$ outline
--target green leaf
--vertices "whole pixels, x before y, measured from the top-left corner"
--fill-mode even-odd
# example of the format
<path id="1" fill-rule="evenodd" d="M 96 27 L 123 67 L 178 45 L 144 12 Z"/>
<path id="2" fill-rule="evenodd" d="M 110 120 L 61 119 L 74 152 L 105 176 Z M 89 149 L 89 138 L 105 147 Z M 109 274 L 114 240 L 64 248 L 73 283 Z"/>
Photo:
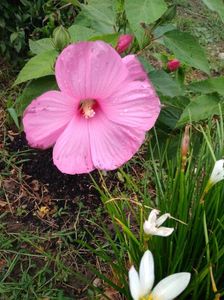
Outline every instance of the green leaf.
<path id="1" fill-rule="evenodd" d="M 140 244 L 136 237 L 135 236 L 132 232 L 122 221 L 115 217 L 114 218 L 114 219 L 123 230 L 128 236 L 130 239 L 134 241 L 137 246 L 140 246 Z"/>
<path id="2" fill-rule="evenodd" d="M 32 53 L 37 54 L 38 54 L 51 50 L 55 49 L 54 48 L 51 38 L 44 38 L 36 41 L 32 41 L 34 40 L 29 39 L 29 47 Z"/>
<path id="3" fill-rule="evenodd" d="M 5 22 L 4 18 L 1 18 L 0 16 L 0 27 L 3 28 L 5 27 Z"/>
<path id="4" fill-rule="evenodd" d="M 155 70 L 153 66 L 142 56 L 138 56 L 138 59 L 143 66 L 144 70 L 148 73 Z"/>
<path id="5" fill-rule="evenodd" d="M 10 115 L 18 129 L 20 129 L 19 121 L 18 120 L 18 116 L 16 110 L 12 107 L 11 107 L 7 109 Z"/>
<path id="6" fill-rule="evenodd" d="M 13 32 L 10 36 L 10 42 L 12 43 L 18 38 L 19 34 L 18 32 Z"/>
<path id="7" fill-rule="evenodd" d="M 111 0 L 90 0 L 87 5 L 82 4 L 82 13 L 84 17 L 88 18 L 91 22 L 91 28 L 101 33 L 105 33 L 105 34 L 114 32 L 116 27 L 116 15 L 114 10 L 113 3 Z"/>
<path id="8" fill-rule="evenodd" d="M 78 25 L 75 24 L 68 28 L 68 30 L 70 34 L 71 38 L 71 42 L 85 41 L 90 39 L 90 38 L 99 34 L 99 33 L 92 29 L 88 28 L 84 26 Z"/>
<path id="9" fill-rule="evenodd" d="M 78 0 L 65 0 L 66 3 L 70 3 L 75 7 L 80 7 L 80 4 Z"/>
<path id="10" fill-rule="evenodd" d="M 212 94 L 208 95 L 202 95 L 194 99 L 187 105 L 182 114 L 177 124 L 177 127 L 181 126 L 189 122 L 195 122 L 209 118 L 216 114 L 219 115 L 220 113 L 220 109 L 219 105 L 220 100 L 217 94 Z"/>
<path id="11" fill-rule="evenodd" d="M 150 79 L 155 87 L 155 88 L 158 93 L 160 93 L 165 96 L 174 97 L 178 96 L 183 94 L 183 90 L 181 88 L 177 83 L 177 82 L 172 79 L 165 71 L 161 70 L 156 70 L 148 73 Z"/>
<path id="12" fill-rule="evenodd" d="M 125 9 L 128 21 L 129 21 L 130 26 L 136 37 L 141 48 L 143 46 L 145 37 L 145 32 L 141 25 L 141 23 L 151 24 L 152 23 L 161 17 L 167 9 L 167 6 L 164 0 L 141 0 L 137 1 L 131 0 L 126 0 L 125 3 Z"/>
<path id="13" fill-rule="evenodd" d="M 167 48 L 173 52 L 174 54 L 181 62 L 201 70 L 208 74 L 209 74 L 209 66 L 205 53 L 203 49 L 195 38 L 189 34 L 185 32 L 183 32 L 176 30 L 166 32 L 163 39 L 165 44 Z"/>
<path id="14" fill-rule="evenodd" d="M 169 127 L 169 129 L 173 129 L 175 128 L 178 121 L 181 115 L 182 111 L 179 109 L 172 107 L 166 107 L 161 110 L 159 117 L 157 121 L 157 125 L 158 125 L 160 129 L 167 130 Z"/>
<path id="15" fill-rule="evenodd" d="M 224 21 L 224 4 L 223 0 L 202 0 L 207 7 L 213 11 L 217 12 L 219 15 L 223 23 Z"/>
<path id="16" fill-rule="evenodd" d="M 110 34 L 95 36 L 89 39 L 91 41 L 101 40 L 112 45 L 112 47 L 115 47 L 117 45 L 119 34 L 117 33 L 113 34 Z"/>
<path id="17" fill-rule="evenodd" d="M 27 84 L 27 85 L 20 96 L 17 99 L 15 103 L 15 108 L 18 116 L 21 116 L 26 107 L 30 104 L 32 100 L 39 96 L 43 93 L 50 90 L 58 90 L 58 87 L 54 76 L 47 76 L 37 79 L 33 80 Z"/>
<path id="18" fill-rule="evenodd" d="M 162 25 L 157 27 L 156 28 L 153 32 L 155 38 L 159 38 L 163 36 L 166 33 L 170 31 L 172 31 L 176 29 L 176 27 L 172 24 L 164 24 L 166 25 Z"/>
<path id="19" fill-rule="evenodd" d="M 58 52 L 55 50 L 49 50 L 51 51 L 44 52 L 39 54 L 32 58 L 28 61 L 20 72 L 14 84 L 14 85 L 22 83 L 32 79 L 40 78 L 41 77 L 54 74 L 54 65 Z"/>
<path id="20" fill-rule="evenodd" d="M 179 109 L 182 113 L 185 108 L 190 102 L 189 98 L 185 96 L 180 96 L 172 98 L 164 96 L 161 96 L 160 98 L 161 102 L 166 106 L 164 107 L 172 107 L 178 109 Z"/>
<path id="21" fill-rule="evenodd" d="M 189 99 L 186 97 L 180 96 L 172 98 L 161 96 L 160 97 L 161 102 L 164 106 L 162 109 L 158 119 L 157 123 L 161 129 L 162 128 L 166 132 L 168 128 L 173 129 L 175 128 L 178 121 L 182 113 L 185 108 L 189 103 Z"/>
<path id="22" fill-rule="evenodd" d="M 91 28 L 91 23 L 92 23 L 90 19 L 85 14 L 83 11 L 80 11 L 78 15 L 76 16 L 75 21 L 75 25 L 83 26 L 84 27 Z"/>
<path id="23" fill-rule="evenodd" d="M 203 93 L 205 94 L 212 93 L 216 92 L 223 96 L 224 96 L 224 77 L 215 77 L 217 78 L 212 78 L 200 81 L 194 82 L 189 85 L 188 86 L 189 89 L 195 92 Z"/>

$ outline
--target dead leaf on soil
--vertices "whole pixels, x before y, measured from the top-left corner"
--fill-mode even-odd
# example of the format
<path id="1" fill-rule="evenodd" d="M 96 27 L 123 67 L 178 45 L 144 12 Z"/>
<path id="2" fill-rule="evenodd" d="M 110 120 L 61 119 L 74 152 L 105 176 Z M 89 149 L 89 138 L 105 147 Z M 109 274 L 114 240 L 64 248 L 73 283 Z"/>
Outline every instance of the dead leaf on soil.
<path id="1" fill-rule="evenodd" d="M 5 191 L 13 193 L 13 192 L 17 190 L 17 185 L 14 179 L 5 179 L 4 181 L 3 179 L 2 185 L 5 190 Z"/>
<path id="2" fill-rule="evenodd" d="M 0 200 L 0 207 L 5 207 L 7 204 L 7 202 L 2 200 Z"/>
<path id="3" fill-rule="evenodd" d="M 100 300 L 104 300 L 107 298 L 105 297 L 106 295 L 109 299 L 114 300 L 122 300 L 122 298 L 118 291 L 113 290 L 115 289 L 109 288 L 104 291 L 105 296 L 102 296 L 98 299 Z"/>
<path id="4" fill-rule="evenodd" d="M 38 180 L 32 180 L 31 184 L 30 185 L 33 191 L 39 191 L 40 189 L 40 184 Z"/>

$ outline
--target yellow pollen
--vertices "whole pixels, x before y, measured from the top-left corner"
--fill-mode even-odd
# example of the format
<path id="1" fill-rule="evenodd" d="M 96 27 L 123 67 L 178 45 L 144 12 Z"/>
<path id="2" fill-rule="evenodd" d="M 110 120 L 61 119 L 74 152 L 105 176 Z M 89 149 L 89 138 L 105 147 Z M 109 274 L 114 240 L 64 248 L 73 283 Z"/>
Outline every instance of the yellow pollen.
<path id="1" fill-rule="evenodd" d="M 153 298 L 152 294 L 150 292 L 150 294 L 141 298 L 140 300 L 160 300 L 158 299 Z"/>
<path id="2" fill-rule="evenodd" d="M 96 101 L 91 99 L 85 99 L 87 100 L 83 100 L 80 105 L 80 108 L 82 112 L 84 117 L 87 119 L 92 118 L 95 114 L 95 110 L 94 112 L 93 106 L 94 106 Z"/>

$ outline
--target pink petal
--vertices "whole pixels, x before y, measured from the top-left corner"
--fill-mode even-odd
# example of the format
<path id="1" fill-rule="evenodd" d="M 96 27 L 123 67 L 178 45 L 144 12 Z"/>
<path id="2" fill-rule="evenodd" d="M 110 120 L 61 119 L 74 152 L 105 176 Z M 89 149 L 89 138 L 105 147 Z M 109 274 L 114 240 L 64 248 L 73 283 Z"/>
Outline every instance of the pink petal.
<path id="1" fill-rule="evenodd" d="M 106 117 L 99 108 L 95 116 L 90 120 L 90 124 L 89 128 L 90 138 L 91 151 L 93 163 L 96 168 L 106 170 L 111 170 L 115 169 L 119 167 L 130 159 L 137 151 L 143 142 L 144 141 L 145 131 L 134 128 L 130 128 L 126 126 L 122 126 L 111 121 Z"/>
<path id="2" fill-rule="evenodd" d="M 126 82 L 119 87 L 111 96 L 100 102 L 102 109 L 106 115 L 108 119 L 118 124 L 127 126 L 131 127 L 135 127 L 146 131 L 153 127 L 159 114 L 160 110 L 160 102 L 154 90 L 148 81 L 143 81 L 145 82 L 137 81 Z"/>
<path id="3" fill-rule="evenodd" d="M 58 91 L 51 91 L 43 94 L 31 103 L 25 110 L 23 118 L 23 122 L 24 130 L 26 134 L 26 138 L 31 146 L 38 148 L 45 149 L 53 145 L 56 141 L 59 136 L 63 131 L 68 122 L 72 119 L 75 110 L 77 106 L 77 102 L 69 96 L 65 94 Z"/>
<path id="4" fill-rule="evenodd" d="M 77 114 L 73 118 L 58 139 L 54 147 L 53 152 L 53 159 L 54 163 L 61 172 L 68 174 L 75 174 L 88 173 L 94 169 L 91 157 L 89 137 L 88 124 L 88 120 Z"/>
<path id="5" fill-rule="evenodd" d="M 129 76 L 130 76 L 132 80 L 139 80 L 141 81 L 148 80 L 148 76 L 143 67 L 135 55 L 126 55 L 122 60 L 124 64 L 125 64 L 129 71 Z"/>
<path id="6" fill-rule="evenodd" d="M 56 76 L 58 85 L 61 90 L 77 97 L 81 100 L 88 99 L 98 99 L 103 98 L 111 94 L 122 81 L 127 77 L 128 73 L 127 69 L 123 63 L 121 58 L 117 52 L 110 45 L 100 41 L 94 42 L 80 42 L 69 46 L 62 51 L 56 62 Z"/>

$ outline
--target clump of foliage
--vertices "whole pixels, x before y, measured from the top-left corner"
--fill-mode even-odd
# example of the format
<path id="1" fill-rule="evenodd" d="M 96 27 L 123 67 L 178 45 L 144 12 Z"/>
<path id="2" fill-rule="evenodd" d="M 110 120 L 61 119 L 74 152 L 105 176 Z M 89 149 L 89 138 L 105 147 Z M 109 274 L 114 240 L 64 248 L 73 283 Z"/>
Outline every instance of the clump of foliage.
<path id="1" fill-rule="evenodd" d="M 27 56 L 28 46 L 28 39 L 31 38 L 35 40 L 41 38 L 50 36 L 56 26 L 63 24 L 68 25 L 72 23 L 76 14 L 74 7 L 65 1 L 57 0 L 36 0 L 32 1 L 24 0 L 10 0 L 12 1 L 2 0 L 0 4 L 0 54 L 4 57 L 8 59 L 13 63 L 17 63 L 19 61 L 23 63 L 22 57 Z"/>

